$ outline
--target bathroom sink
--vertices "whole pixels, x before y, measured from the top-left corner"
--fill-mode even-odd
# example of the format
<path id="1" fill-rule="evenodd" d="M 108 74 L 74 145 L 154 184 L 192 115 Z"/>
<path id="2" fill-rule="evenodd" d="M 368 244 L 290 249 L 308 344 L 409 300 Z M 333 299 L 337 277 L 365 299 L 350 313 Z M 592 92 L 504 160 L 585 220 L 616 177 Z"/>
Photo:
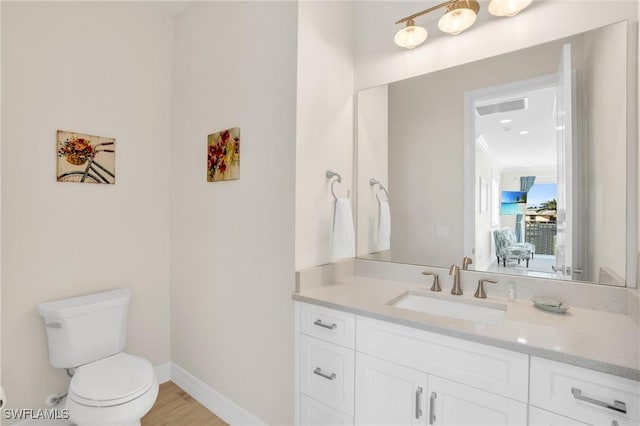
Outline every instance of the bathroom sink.
<path id="1" fill-rule="evenodd" d="M 502 325 L 506 312 L 506 305 L 488 302 L 478 302 L 466 300 L 455 301 L 438 296 L 433 296 L 412 291 L 408 291 L 389 302 L 389 305 L 399 308 L 431 314 L 481 323 L 491 325 Z"/>

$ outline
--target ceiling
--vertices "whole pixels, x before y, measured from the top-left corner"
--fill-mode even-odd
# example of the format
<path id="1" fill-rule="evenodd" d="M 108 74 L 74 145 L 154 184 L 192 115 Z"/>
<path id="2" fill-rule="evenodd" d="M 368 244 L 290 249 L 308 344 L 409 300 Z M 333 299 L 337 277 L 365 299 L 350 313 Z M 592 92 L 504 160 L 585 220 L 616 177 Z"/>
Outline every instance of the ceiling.
<path id="1" fill-rule="evenodd" d="M 476 111 L 476 138 L 483 141 L 491 157 L 504 169 L 547 167 L 556 166 L 557 162 L 556 141 L 556 122 L 554 117 L 555 107 L 555 87 L 549 87 L 530 91 L 513 93 L 476 104 L 476 106 L 496 103 L 525 98 L 527 99 L 527 108 L 523 110 L 497 113 L 481 116 Z"/>

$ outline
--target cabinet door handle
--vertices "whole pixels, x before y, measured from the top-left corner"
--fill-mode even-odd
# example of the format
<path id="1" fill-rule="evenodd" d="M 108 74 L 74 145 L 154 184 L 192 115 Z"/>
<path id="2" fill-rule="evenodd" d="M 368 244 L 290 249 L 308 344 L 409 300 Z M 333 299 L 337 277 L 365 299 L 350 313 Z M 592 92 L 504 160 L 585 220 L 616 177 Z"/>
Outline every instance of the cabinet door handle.
<path id="1" fill-rule="evenodd" d="M 432 392 L 430 396 L 430 402 L 429 409 L 430 413 L 429 418 L 429 425 L 433 425 L 434 424 L 436 420 L 435 409 L 435 401 L 437 398 L 437 394 L 436 392 Z"/>
<path id="2" fill-rule="evenodd" d="M 328 329 L 332 330 L 337 328 L 337 324 L 336 323 L 332 323 L 331 325 L 324 324 L 321 319 L 317 319 L 314 323 L 314 325 Z"/>
<path id="3" fill-rule="evenodd" d="M 328 380 L 333 380 L 337 377 L 335 373 L 328 374 L 324 373 L 320 367 L 318 367 L 314 369 L 313 373 L 324 378 Z"/>
<path id="4" fill-rule="evenodd" d="M 422 394 L 423 392 L 423 388 L 421 387 L 417 387 L 415 394 L 415 418 L 418 419 L 422 416 L 421 399 Z"/>
<path id="5" fill-rule="evenodd" d="M 582 395 L 581 389 L 572 387 L 571 390 L 574 398 L 579 400 L 613 410 L 619 412 L 626 414 L 627 412 L 626 406 L 625 402 L 614 400 L 612 404 L 598 400 Z"/>

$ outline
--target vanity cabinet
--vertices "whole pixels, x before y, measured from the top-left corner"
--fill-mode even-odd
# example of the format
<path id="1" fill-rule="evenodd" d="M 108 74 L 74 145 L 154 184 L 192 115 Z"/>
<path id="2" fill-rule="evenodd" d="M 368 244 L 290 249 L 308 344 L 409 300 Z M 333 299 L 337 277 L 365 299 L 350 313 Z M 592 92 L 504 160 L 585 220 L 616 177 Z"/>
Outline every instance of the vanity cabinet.
<path id="1" fill-rule="evenodd" d="M 299 331 L 300 425 L 452 425 L 611 426 L 638 426 L 640 418 L 640 382 L 483 344 L 310 304 L 300 303 Z"/>

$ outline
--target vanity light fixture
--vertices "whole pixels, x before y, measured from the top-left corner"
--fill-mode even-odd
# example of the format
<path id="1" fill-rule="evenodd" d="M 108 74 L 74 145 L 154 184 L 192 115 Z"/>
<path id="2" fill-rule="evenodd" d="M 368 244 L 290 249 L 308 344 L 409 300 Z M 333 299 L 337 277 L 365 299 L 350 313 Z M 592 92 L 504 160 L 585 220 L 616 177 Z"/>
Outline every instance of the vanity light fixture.
<path id="1" fill-rule="evenodd" d="M 438 9 L 443 8 L 447 9 L 444 15 L 438 20 L 438 26 L 441 31 L 454 35 L 458 34 L 472 26 L 475 21 L 480 8 L 477 0 L 449 0 L 429 8 L 408 16 L 396 21 L 396 24 L 403 24 L 407 25 L 395 34 L 394 41 L 398 46 L 412 49 L 425 41 L 428 35 L 427 30 L 423 27 L 415 25 L 414 19 L 418 17 Z M 489 7 L 489 11 L 492 15 L 499 16 L 514 16 L 530 4 L 532 0 L 491 0 Z"/>

